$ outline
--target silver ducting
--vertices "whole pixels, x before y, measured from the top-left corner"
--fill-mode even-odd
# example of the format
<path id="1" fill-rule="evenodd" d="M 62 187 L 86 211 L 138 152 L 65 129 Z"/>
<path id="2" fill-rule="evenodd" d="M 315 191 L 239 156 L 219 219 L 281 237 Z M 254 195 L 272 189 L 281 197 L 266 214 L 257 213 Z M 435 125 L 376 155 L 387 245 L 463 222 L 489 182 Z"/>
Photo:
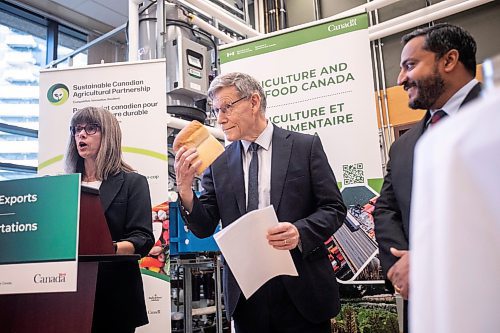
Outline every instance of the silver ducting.
<path id="1" fill-rule="evenodd" d="M 206 117 L 206 105 L 205 101 L 209 83 L 209 76 L 211 72 L 211 54 L 206 41 L 202 44 L 202 39 L 195 31 L 184 12 L 177 5 L 170 3 L 162 3 L 163 11 L 158 12 L 156 2 L 143 9 L 139 9 L 140 14 L 139 21 L 139 56 L 141 60 L 157 58 L 164 53 L 167 63 L 167 71 L 166 75 L 167 85 L 167 112 L 182 119 L 189 120 L 195 119 L 204 122 Z M 163 15 L 164 21 L 163 29 L 158 29 L 157 20 L 158 15 Z M 163 47 L 161 51 L 157 49 Z"/>

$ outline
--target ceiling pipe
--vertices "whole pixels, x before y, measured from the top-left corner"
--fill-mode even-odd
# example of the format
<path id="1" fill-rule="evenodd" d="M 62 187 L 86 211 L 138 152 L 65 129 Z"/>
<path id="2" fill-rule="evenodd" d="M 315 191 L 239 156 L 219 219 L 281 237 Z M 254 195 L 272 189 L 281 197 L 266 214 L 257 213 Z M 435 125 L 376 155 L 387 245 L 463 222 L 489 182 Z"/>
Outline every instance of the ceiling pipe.
<path id="1" fill-rule="evenodd" d="M 255 24 L 258 29 L 259 32 L 265 32 L 265 21 L 264 16 L 265 18 L 264 10 L 264 6 L 263 2 L 259 1 L 254 1 L 254 12 Z"/>
<path id="2" fill-rule="evenodd" d="M 186 15 L 188 16 L 187 17 L 190 23 L 196 25 L 201 28 L 201 29 L 206 31 L 225 43 L 231 43 L 237 41 L 226 34 L 210 24 L 196 16 L 190 13 Z"/>
<path id="3" fill-rule="evenodd" d="M 165 12 L 164 1 L 157 1 L 156 6 L 156 34 L 157 38 L 156 39 L 156 58 L 160 59 L 161 58 L 165 58 L 165 42 L 164 40 L 166 27 L 165 16 Z"/>
<path id="4" fill-rule="evenodd" d="M 434 20 L 453 15 L 495 0 L 469 0 L 461 2 L 452 6 L 449 6 L 450 2 L 457 2 L 453 0 L 448 0 L 442 2 L 396 18 L 383 23 L 387 28 L 381 30 L 375 26 L 369 28 L 369 37 L 370 41 L 378 39 L 392 35 L 396 33 L 422 25 Z M 440 8 L 443 2 L 449 5 L 440 10 L 436 10 L 436 8 Z"/>
<path id="5" fill-rule="evenodd" d="M 230 14 L 208 1 L 204 0 L 185 0 L 185 1 L 207 13 L 211 16 L 216 18 L 224 25 L 240 34 L 250 37 L 260 36 L 261 34 L 257 31 L 248 26 L 244 23 L 235 18 Z"/>
<path id="6" fill-rule="evenodd" d="M 375 0 L 370 2 L 353 8 L 335 15 L 337 17 L 344 17 L 358 14 L 361 12 L 367 11 L 367 12 L 382 8 L 383 7 L 390 5 L 396 2 L 398 2 L 401 0 Z"/>
<path id="7" fill-rule="evenodd" d="M 387 6 L 400 1 L 401 0 L 374 0 L 367 4 L 364 4 L 359 6 L 335 15 L 311 22 L 306 23 L 291 27 L 278 31 L 270 32 L 265 34 L 266 37 L 270 37 L 288 32 L 306 28 L 312 26 L 314 26 L 325 23 L 330 22 L 333 20 L 341 19 L 349 16 L 362 14 L 367 11 L 370 11 Z M 237 41 L 230 46 L 237 46 L 235 45 L 245 44 L 261 38 L 262 34 L 260 35 Z M 261 21 L 264 22 L 265 8 L 261 8 L 259 13 L 262 18 Z M 262 5 L 260 6 L 263 7 L 263 1 L 255 2 Z M 195 0 L 176 0 L 179 1 L 187 1 L 191 2 Z M 265 25 L 259 28 L 264 30 L 265 32 Z"/>
<path id="8" fill-rule="evenodd" d="M 429 22 L 438 19 L 458 13 L 478 6 L 495 0 L 446 0 L 430 6 L 393 19 L 370 27 L 369 30 L 369 36 L 371 41 L 385 37 Z M 202 0 L 182 0 L 193 6 L 198 7 L 202 10 L 219 19 L 226 26 L 250 37 L 255 37 L 263 35 L 255 30 L 250 28 L 227 13 L 210 3 Z M 401 0 L 375 0 L 327 18 L 302 25 L 300 26 L 305 27 L 320 24 L 327 21 L 361 13 L 365 11 L 373 11 L 388 6 Z M 233 41 L 236 43 L 246 43 L 258 38 L 250 38 L 240 41 Z M 269 37 L 275 34 L 282 33 L 283 31 L 267 34 Z M 299 27 L 292 27 L 293 31 Z"/>
<path id="9" fill-rule="evenodd" d="M 139 4 L 143 2 L 142 0 L 129 0 L 128 7 L 128 14 L 129 18 L 128 23 L 128 46 L 129 44 L 128 51 L 128 61 L 135 61 L 139 60 L 138 52 L 139 44 Z"/>
<path id="10" fill-rule="evenodd" d="M 433 12 L 441 11 L 445 8 L 464 2 L 469 0 L 446 0 L 423 8 L 392 19 L 381 23 L 377 23 L 370 28 L 370 33 L 372 33 L 389 28 L 396 25 L 400 24 L 413 19 L 427 15 Z"/>

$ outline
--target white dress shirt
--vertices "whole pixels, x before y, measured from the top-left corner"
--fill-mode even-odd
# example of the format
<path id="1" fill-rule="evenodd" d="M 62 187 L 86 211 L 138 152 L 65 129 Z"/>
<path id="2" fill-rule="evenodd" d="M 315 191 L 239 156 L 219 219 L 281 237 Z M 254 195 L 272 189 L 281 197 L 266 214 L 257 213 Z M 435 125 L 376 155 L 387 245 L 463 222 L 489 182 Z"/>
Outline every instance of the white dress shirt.
<path id="1" fill-rule="evenodd" d="M 271 122 L 268 121 L 266 128 L 255 141 L 261 147 L 258 149 L 259 165 L 258 182 L 259 200 L 258 209 L 264 208 L 270 205 L 271 175 L 272 144 L 272 139 L 274 128 Z M 242 160 L 243 166 L 246 200 L 248 204 L 248 173 L 252 154 L 248 151 L 249 147 L 252 142 L 244 140 L 241 140 L 244 152 Z"/>
<path id="2" fill-rule="evenodd" d="M 470 81 L 455 93 L 445 104 L 442 108 L 433 110 L 432 108 L 430 111 L 430 116 L 428 121 L 426 125 L 428 125 L 431 119 L 435 112 L 439 110 L 443 110 L 448 116 L 453 116 L 457 113 L 466 97 L 478 82 L 476 79 L 473 79 Z"/>

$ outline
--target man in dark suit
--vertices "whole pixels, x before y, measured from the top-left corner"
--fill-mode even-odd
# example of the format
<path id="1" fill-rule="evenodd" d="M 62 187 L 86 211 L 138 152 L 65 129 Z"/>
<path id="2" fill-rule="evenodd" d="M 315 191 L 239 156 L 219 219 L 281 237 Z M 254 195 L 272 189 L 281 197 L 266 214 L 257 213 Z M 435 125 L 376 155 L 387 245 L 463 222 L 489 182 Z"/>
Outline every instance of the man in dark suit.
<path id="1" fill-rule="evenodd" d="M 270 245 L 279 250 L 290 251 L 299 275 L 295 276 L 280 276 L 270 280 L 248 299 L 244 297 L 228 265 L 224 264 L 223 278 L 226 314 L 233 319 L 237 333 L 299 332 L 324 333 L 330 332 L 330 319 L 339 313 L 340 306 L 337 282 L 324 243 L 344 222 L 346 211 L 334 175 L 329 165 L 319 137 L 286 131 L 271 124 L 265 117 L 266 99 L 262 88 L 254 78 L 242 73 L 230 73 L 216 78 L 210 86 L 209 93 L 217 119 L 228 140 L 232 142 L 221 156 L 204 173 L 202 182 L 203 192 L 199 199 L 194 194 L 191 187 L 196 169 L 201 162 L 192 163 L 197 156 L 196 150 L 181 148 L 176 155 L 175 167 L 179 194 L 188 227 L 199 237 L 208 237 L 213 233 L 219 221 L 226 227 L 250 210 L 273 205 L 280 223 L 268 231 L 267 238 Z M 258 160 L 258 175 L 251 173 L 255 153 Z M 256 195 L 252 194 L 255 180 L 258 180 Z M 240 249 L 247 252 L 253 249 Z"/>
<path id="2" fill-rule="evenodd" d="M 420 136 L 438 120 L 447 116 L 453 116 L 461 107 L 479 95 L 481 88 L 479 83 L 474 79 L 476 72 L 476 44 L 472 36 L 462 28 L 448 24 L 438 24 L 431 27 L 416 30 L 401 38 L 404 45 L 401 56 L 401 69 L 398 79 L 398 84 L 403 86 L 409 97 L 409 106 L 414 109 L 428 109 L 426 116 L 393 144 L 389 153 L 390 160 L 387 165 L 387 171 L 381 193 L 377 201 L 374 213 L 376 235 L 380 251 L 379 256 L 385 276 L 396 291 L 407 301 L 409 297 L 409 224 L 412 184 L 414 146 Z M 405 332 L 408 332 L 407 325 L 407 303 L 405 303 Z"/>

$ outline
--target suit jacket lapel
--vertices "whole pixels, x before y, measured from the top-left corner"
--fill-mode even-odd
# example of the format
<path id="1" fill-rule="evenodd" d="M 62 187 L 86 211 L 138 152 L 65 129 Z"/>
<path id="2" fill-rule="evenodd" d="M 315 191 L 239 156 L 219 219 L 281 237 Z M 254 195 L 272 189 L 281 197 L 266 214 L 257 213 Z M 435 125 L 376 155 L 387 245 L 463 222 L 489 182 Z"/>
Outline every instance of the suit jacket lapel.
<path id="1" fill-rule="evenodd" d="M 278 209 L 283 192 L 287 172 L 293 144 L 293 139 L 291 138 L 289 133 L 274 125 L 272 144 L 273 148 L 272 150 L 271 181 L 271 196 L 270 201 L 276 212 Z"/>
<path id="2" fill-rule="evenodd" d="M 463 102 L 462 102 L 458 111 L 464 106 L 471 101 L 475 99 L 480 95 L 482 88 L 481 83 L 477 83 L 469 92 L 466 96 Z M 421 136 L 426 129 L 426 125 L 428 121 L 431 116 L 429 111 L 427 111 L 427 112 L 421 121 L 414 126 L 418 128 L 417 129 L 416 133 L 418 133 L 417 139 Z"/>
<path id="3" fill-rule="evenodd" d="M 111 203 L 121 188 L 123 184 L 124 180 L 122 171 L 116 175 L 108 177 L 107 181 L 103 181 L 99 190 L 102 207 L 104 212 L 108 209 Z"/>
<path id="4" fill-rule="evenodd" d="M 460 108 L 461 108 L 468 103 L 478 97 L 479 97 L 482 87 L 481 83 L 477 83 L 471 90 L 467 95 L 466 97 L 460 106 Z"/>
<path id="5" fill-rule="evenodd" d="M 239 210 L 241 215 L 246 214 L 246 201 L 245 192 L 244 177 L 242 163 L 242 146 L 239 141 L 231 144 L 227 149 L 227 163 L 228 167 L 227 174 L 231 179 L 227 180 L 232 190 L 235 195 Z"/>
<path id="6" fill-rule="evenodd" d="M 415 125 L 415 130 L 407 134 L 413 136 L 408 138 L 410 145 L 408 148 L 408 173 L 405 178 L 407 181 L 407 188 L 411 190 L 412 188 L 413 172 L 413 168 L 414 152 L 415 146 L 418 140 L 426 130 L 426 126 L 427 122 L 430 117 L 430 111 L 427 111 L 426 115 Z M 462 107 L 469 102 L 474 99 L 478 97 L 481 91 L 481 84 L 477 83 L 473 88 L 467 95 L 460 107 Z M 409 228 L 408 224 L 406 227 Z"/>
<path id="7" fill-rule="evenodd" d="M 408 188 L 407 199 L 411 201 L 411 191 L 413 180 L 413 156 L 416 144 L 419 138 L 424 134 L 426 127 L 425 125 L 430 116 L 430 112 L 428 110 L 424 117 L 407 133 L 406 132 L 401 140 L 406 140 L 405 145 L 405 149 L 398 160 L 400 161 L 397 166 L 393 166 L 393 170 L 392 172 L 400 175 L 398 181 L 401 182 L 401 188 Z M 407 136 L 406 138 L 403 137 Z"/>
<path id="8" fill-rule="evenodd" d="M 419 138 L 425 131 L 427 128 L 426 124 L 431 116 L 430 111 L 428 110 L 423 118 L 416 124 L 415 125 L 415 136 L 414 140 L 416 142 Z"/>

